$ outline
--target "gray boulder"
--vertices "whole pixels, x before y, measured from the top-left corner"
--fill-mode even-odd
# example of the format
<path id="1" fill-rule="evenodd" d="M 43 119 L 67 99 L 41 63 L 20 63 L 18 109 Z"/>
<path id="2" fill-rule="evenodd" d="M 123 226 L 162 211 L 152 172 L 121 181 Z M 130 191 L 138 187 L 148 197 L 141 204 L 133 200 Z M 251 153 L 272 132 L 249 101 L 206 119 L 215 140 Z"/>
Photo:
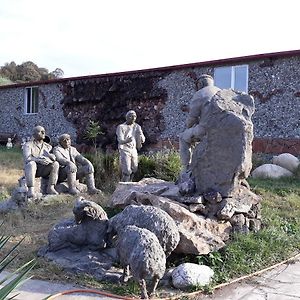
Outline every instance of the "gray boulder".
<path id="1" fill-rule="evenodd" d="M 221 193 L 222 197 L 228 197 L 242 183 L 240 182 L 249 176 L 252 166 L 252 153 L 253 125 L 251 119 L 254 109 L 254 101 L 251 96 L 244 94 L 238 93 L 232 90 L 220 90 L 212 99 L 206 108 L 206 114 L 201 118 L 200 123 L 206 130 L 203 138 L 195 148 L 193 153 L 191 167 L 193 175 L 195 179 L 196 190 L 200 195 L 210 190 L 214 190 Z"/>
<path id="2" fill-rule="evenodd" d="M 183 263 L 174 269 L 172 273 L 172 283 L 175 288 L 182 289 L 186 289 L 195 286 L 203 286 L 208 285 L 211 281 L 214 274 L 214 272 L 210 267 L 203 265 L 199 265 L 191 263 Z"/>

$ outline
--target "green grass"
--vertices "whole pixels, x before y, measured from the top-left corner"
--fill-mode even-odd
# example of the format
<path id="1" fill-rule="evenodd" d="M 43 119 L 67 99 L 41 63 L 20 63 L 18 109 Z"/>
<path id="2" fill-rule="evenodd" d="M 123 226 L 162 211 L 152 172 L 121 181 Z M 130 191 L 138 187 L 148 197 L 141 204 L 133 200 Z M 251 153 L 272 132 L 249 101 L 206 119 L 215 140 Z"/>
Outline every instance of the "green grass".
<path id="1" fill-rule="evenodd" d="M 300 182 L 298 173 L 293 177 L 274 180 L 270 179 L 248 179 L 252 190 L 262 198 L 262 230 L 257 233 L 241 234 L 234 234 L 227 246 L 219 251 L 199 256 L 173 254 L 168 260 L 168 266 L 175 266 L 184 262 L 191 262 L 209 265 L 215 270 L 214 285 L 260 270 L 288 258 L 300 251 Z M 7 234 L 15 234 L 17 241 L 25 236 L 27 243 L 20 264 L 32 258 L 32 254 L 46 241 L 48 232 L 52 225 L 58 220 L 71 214 L 72 199 L 67 198 L 48 206 L 46 204 L 28 208 L 21 213 L 8 216 Z M 136 175 L 138 179 L 148 176 L 174 181 L 177 177 L 180 170 L 180 162 L 178 153 L 174 151 L 160 152 L 140 156 L 140 170 Z M 119 178 L 118 152 L 110 155 L 99 154 L 87 156 L 95 165 L 95 174 L 97 186 L 105 191 L 108 195 L 114 190 Z M 0 147 L 0 160 L 1 170 L 14 169 L 19 170 L 23 168 L 21 151 L 16 149 L 10 150 Z M 120 288 L 116 285 L 102 285 L 105 289 L 121 294 L 136 294 L 136 287 L 130 283 Z M 46 271 L 52 268 L 45 262 L 39 260 L 40 268 L 35 268 L 34 273 L 41 278 L 47 278 L 51 272 Z M 72 275 L 71 280 L 77 280 L 84 285 L 96 285 L 92 279 L 90 284 Z M 51 276 L 58 277 L 64 280 L 66 275 L 60 274 L 54 275 L 53 271 Z M 107 211 L 110 216 L 116 214 L 116 210 L 111 209 Z M 204 290 L 210 290 L 210 287 L 205 287 Z"/>

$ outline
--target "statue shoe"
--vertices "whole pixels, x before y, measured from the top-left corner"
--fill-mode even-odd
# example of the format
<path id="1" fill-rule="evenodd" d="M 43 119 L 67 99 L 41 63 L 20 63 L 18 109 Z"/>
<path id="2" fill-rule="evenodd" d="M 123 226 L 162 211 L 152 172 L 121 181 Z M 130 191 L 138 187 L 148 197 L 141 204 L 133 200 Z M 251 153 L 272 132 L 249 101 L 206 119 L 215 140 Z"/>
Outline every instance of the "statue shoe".
<path id="1" fill-rule="evenodd" d="M 100 189 L 94 188 L 88 188 L 88 194 L 92 195 L 95 194 L 102 194 L 102 191 Z"/>
<path id="2" fill-rule="evenodd" d="M 58 195 L 59 193 L 55 190 L 54 185 L 50 185 L 50 187 L 49 185 L 46 191 L 47 194 L 54 195 Z"/>
<path id="3" fill-rule="evenodd" d="M 74 195 L 78 195 L 80 193 L 78 189 L 76 188 L 70 188 L 68 192 L 70 193 L 68 194 Z"/>

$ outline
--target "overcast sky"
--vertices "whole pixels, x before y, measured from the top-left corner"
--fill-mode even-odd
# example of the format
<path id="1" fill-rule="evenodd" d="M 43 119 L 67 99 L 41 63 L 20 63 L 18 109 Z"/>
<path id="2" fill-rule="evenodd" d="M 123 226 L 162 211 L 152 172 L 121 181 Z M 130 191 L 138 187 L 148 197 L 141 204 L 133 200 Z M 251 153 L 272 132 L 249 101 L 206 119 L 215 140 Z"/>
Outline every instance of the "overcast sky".
<path id="1" fill-rule="evenodd" d="M 300 49 L 299 26 L 300 0 L 181 0 L 53 0 L 49 1 L 37 0 L 0 0 L 0 65 L 13 61 L 19 64 L 26 61 L 32 61 L 38 65 L 52 71 L 56 68 L 61 68 L 67 77 L 88 75 L 166 66 L 248 55 L 293 50 Z"/>

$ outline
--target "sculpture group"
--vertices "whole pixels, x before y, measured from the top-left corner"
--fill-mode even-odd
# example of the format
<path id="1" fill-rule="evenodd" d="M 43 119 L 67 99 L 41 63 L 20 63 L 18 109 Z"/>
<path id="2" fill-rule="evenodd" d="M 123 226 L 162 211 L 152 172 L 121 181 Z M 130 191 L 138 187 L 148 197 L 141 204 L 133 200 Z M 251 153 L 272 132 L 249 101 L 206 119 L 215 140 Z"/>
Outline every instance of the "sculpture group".
<path id="1" fill-rule="evenodd" d="M 140 283 L 142 298 L 146 298 L 154 292 L 159 281 L 164 275 L 166 268 L 166 258 L 174 251 L 185 254 L 206 254 L 224 247 L 231 231 L 245 232 L 260 230 L 260 198 L 251 192 L 246 181 L 251 169 L 253 129 L 251 118 L 254 111 L 254 102 L 251 96 L 231 90 L 222 90 L 215 86 L 213 78 L 205 73 L 199 77 L 200 88 L 193 96 L 189 104 L 185 130 L 179 136 L 179 148 L 182 170 L 176 184 L 158 182 L 152 185 L 146 180 L 138 185 L 132 183 L 120 184 L 111 198 L 111 206 L 124 208 L 122 212 L 109 219 L 103 209 L 95 203 L 81 198 L 77 198 L 73 211 L 75 218 L 61 221 L 52 228 L 48 237 L 49 244 L 45 252 L 54 253 L 66 248 L 87 247 L 95 251 L 102 251 L 108 247 L 115 247 L 120 263 L 124 267 L 123 280 L 127 279 L 129 266 L 134 278 Z M 58 145 L 54 147 L 45 142 L 45 129 L 41 126 L 35 126 L 32 139 L 23 145 L 24 169 L 29 198 L 36 198 L 35 177 L 41 177 L 44 182 L 46 194 L 57 195 L 56 184 L 67 181 L 68 194 L 79 195 L 78 180 L 85 179 L 88 193 L 95 194 L 101 192 L 95 187 L 94 170 L 93 164 L 75 149 L 71 144 L 71 136 L 65 132 L 58 139 Z M 121 182 L 131 182 L 138 167 L 138 153 L 146 139 L 140 125 L 136 123 L 137 114 L 131 110 L 126 113 L 126 121 L 117 127 L 116 134 L 118 143 L 121 178 Z M 148 279 L 152 282 L 147 285 Z"/>
<path id="2" fill-rule="evenodd" d="M 77 180 L 81 180 L 85 178 L 88 194 L 94 194 L 100 192 L 95 186 L 94 172 L 94 168 L 91 162 L 78 152 L 76 148 L 71 145 L 71 139 L 70 135 L 66 133 L 59 136 L 58 139 L 59 144 L 53 148 L 45 140 L 46 135 L 44 127 L 40 126 L 36 126 L 33 130 L 32 139 L 22 146 L 23 150 L 24 166 L 26 184 L 28 188 L 27 198 L 36 198 L 35 183 L 35 178 L 41 178 L 46 184 L 45 194 L 55 195 L 59 193 L 55 189 L 56 184 L 67 181 L 68 189 L 68 193 L 75 195 L 79 194 L 80 192 L 77 186 Z M 120 167 L 122 175 L 121 181 L 131 181 L 138 167 L 138 154 L 137 152 L 145 141 L 145 137 L 141 128 L 135 121 L 137 117 L 135 111 L 131 110 L 126 113 L 126 122 L 118 126 L 116 133 L 118 141 L 120 157 Z"/>

